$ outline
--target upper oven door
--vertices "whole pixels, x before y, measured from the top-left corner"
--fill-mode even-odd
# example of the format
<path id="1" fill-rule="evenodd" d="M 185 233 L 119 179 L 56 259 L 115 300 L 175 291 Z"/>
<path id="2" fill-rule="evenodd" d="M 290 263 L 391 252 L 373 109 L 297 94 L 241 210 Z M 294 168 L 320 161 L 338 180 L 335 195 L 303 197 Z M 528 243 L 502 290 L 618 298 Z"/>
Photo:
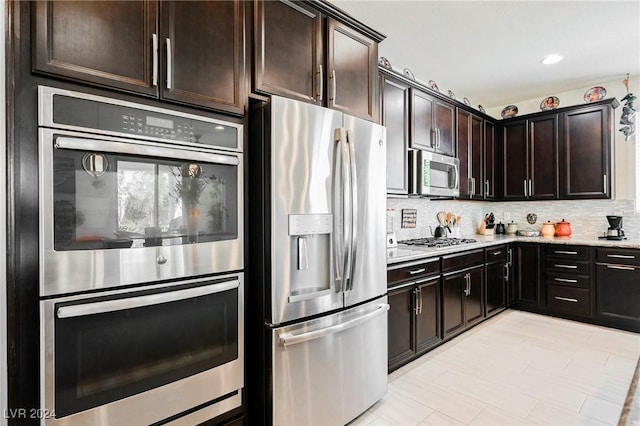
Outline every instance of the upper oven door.
<path id="1" fill-rule="evenodd" d="M 177 148 L 163 144 L 45 129 L 39 133 L 40 180 L 40 294 L 44 296 L 237 270 L 243 269 L 242 154 L 202 149 Z"/>

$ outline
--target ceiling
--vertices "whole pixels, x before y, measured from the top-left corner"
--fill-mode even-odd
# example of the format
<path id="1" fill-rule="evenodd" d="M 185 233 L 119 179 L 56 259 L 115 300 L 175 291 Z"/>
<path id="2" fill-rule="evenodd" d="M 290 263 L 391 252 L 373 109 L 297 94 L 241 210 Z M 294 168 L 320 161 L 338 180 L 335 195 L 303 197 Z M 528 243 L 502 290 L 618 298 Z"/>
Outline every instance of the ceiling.
<path id="1" fill-rule="evenodd" d="M 589 87 L 619 77 L 621 82 L 629 72 L 633 81 L 640 76 L 640 0 L 622 1 L 605 0 L 601 1 L 493 1 L 361 0 L 330 0 L 336 6 L 388 37 L 379 45 L 379 55 L 388 59 L 394 68 L 401 71 L 407 67 L 422 83 L 433 79 L 442 92 L 452 91 L 458 100 L 467 97 L 474 106 L 480 104 L 487 109 Z M 565 60 L 553 65 L 541 65 L 542 58 L 551 53 L 563 55 Z"/>

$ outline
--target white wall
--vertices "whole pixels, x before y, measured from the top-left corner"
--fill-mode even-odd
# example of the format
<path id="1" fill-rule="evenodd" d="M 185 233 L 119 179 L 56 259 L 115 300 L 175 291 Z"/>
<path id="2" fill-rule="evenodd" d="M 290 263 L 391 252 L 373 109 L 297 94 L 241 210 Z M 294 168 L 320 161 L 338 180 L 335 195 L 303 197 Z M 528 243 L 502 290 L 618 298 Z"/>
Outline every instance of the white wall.
<path id="1" fill-rule="evenodd" d="M 7 16 L 6 10 L 7 4 L 4 0 L 0 1 L 0 60 L 2 64 L 0 67 L 0 81 L 3 86 L 0 89 L 0 319 L 0 426 L 4 426 L 8 423 L 4 415 L 4 410 L 7 406 L 7 378 L 8 374 L 7 365 L 7 332 L 6 327 L 7 323 L 6 288 L 6 185 L 5 177 L 6 175 L 6 160 L 5 156 L 6 140 L 6 111 L 5 107 L 6 79 L 5 71 L 6 67 L 5 60 L 5 37 L 6 25 L 5 21 Z"/>

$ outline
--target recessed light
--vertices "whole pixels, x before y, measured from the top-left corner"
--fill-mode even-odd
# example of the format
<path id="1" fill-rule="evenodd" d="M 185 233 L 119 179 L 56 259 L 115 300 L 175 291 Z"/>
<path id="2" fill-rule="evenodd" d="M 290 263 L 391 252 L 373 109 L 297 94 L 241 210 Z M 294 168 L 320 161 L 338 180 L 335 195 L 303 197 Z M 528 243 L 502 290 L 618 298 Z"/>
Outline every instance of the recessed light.
<path id="1" fill-rule="evenodd" d="M 541 60 L 541 63 L 546 65 L 550 64 L 554 64 L 562 60 L 563 56 L 556 54 L 552 54 L 547 56 Z"/>

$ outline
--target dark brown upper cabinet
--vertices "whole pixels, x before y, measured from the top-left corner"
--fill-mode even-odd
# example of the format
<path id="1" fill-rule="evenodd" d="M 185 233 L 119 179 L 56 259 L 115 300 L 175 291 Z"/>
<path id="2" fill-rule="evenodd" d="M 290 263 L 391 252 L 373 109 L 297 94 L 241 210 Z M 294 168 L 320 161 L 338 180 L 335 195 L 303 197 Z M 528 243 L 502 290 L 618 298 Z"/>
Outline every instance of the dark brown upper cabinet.
<path id="1" fill-rule="evenodd" d="M 485 200 L 494 200 L 496 197 L 496 169 L 495 165 L 496 147 L 497 140 L 496 139 L 496 125 L 492 122 L 484 119 L 484 148 L 483 152 L 484 158 L 484 169 Z"/>
<path id="2" fill-rule="evenodd" d="M 359 24 L 349 25 L 331 16 L 329 4 L 278 0 L 274 1 L 255 1 L 254 6 L 254 55 L 253 90 L 259 93 L 279 95 L 329 107 L 372 121 L 379 121 L 379 92 L 377 66 L 378 43 L 385 37 Z"/>
<path id="3" fill-rule="evenodd" d="M 460 198 L 464 198 L 481 200 L 494 198 L 494 188 L 495 184 L 494 173 L 495 125 L 472 113 L 461 108 L 456 108 L 457 142 L 457 155 L 460 162 Z"/>
<path id="4" fill-rule="evenodd" d="M 35 2 L 33 6 L 35 15 L 33 61 L 35 71 L 83 82 L 172 101 L 239 114 L 244 114 L 245 96 L 243 88 L 244 70 L 242 56 L 244 49 L 243 0 L 210 2 L 136 1 L 106 2 L 82 1 Z"/>
<path id="5" fill-rule="evenodd" d="M 408 153 L 409 131 L 409 86 L 401 82 L 383 75 L 382 114 L 382 124 L 387 128 L 387 193 L 404 195 L 408 194 Z"/>
<path id="6" fill-rule="evenodd" d="M 418 89 L 411 88 L 411 126 L 410 147 L 414 149 L 419 149 L 431 151 L 451 156 L 455 156 L 455 106 L 450 103 L 442 101 Z"/>
<path id="7" fill-rule="evenodd" d="M 503 144 L 502 148 L 503 160 L 503 190 L 502 199 L 507 200 L 526 200 L 556 199 L 559 197 L 558 190 L 558 120 L 556 115 L 536 117 L 505 123 L 503 129 Z"/>
<path id="8" fill-rule="evenodd" d="M 562 142 L 561 193 L 563 198 L 570 199 L 584 199 L 611 198 L 612 174 L 611 162 L 612 142 L 612 135 L 614 131 L 613 110 L 618 104 L 617 99 L 606 103 L 573 109 L 562 114 Z"/>

